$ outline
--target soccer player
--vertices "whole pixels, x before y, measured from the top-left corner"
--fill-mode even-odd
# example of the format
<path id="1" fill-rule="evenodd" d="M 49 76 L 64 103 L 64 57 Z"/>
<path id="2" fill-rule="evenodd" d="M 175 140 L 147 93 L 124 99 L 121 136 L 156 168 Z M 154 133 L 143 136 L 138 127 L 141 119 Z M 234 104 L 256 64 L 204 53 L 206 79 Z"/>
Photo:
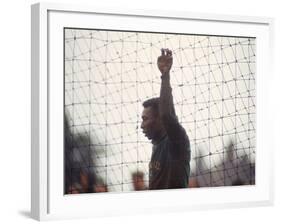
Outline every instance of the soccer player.
<path id="1" fill-rule="evenodd" d="M 190 144 L 189 139 L 184 129 L 179 122 L 176 116 L 173 101 L 172 90 L 170 83 L 170 71 L 173 62 L 172 51 L 168 49 L 161 49 L 161 54 L 158 58 L 157 64 L 161 74 L 161 81 L 160 98 L 153 98 L 148 100 L 143 103 L 142 122 L 141 127 L 146 137 L 152 141 L 153 146 L 151 160 L 149 164 L 149 189 L 168 189 L 185 188 L 188 186 L 188 182 L 190 171 Z"/>

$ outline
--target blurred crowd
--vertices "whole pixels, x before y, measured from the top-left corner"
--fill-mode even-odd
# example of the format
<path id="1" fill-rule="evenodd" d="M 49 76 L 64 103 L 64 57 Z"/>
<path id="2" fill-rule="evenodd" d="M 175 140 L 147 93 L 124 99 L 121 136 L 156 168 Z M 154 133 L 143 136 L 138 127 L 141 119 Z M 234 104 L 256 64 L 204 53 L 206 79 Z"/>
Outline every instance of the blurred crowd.
<path id="1" fill-rule="evenodd" d="M 210 164 L 209 156 L 204 156 L 202 152 L 204 150 L 199 150 L 199 155 L 196 159 L 195 164 L 195 168 L 191 174 L 189 181 L 189 188 L 200 187 L 210 187 L 227 186 L 250 185 L 255 185 L 255 165 L 254 158 L 250 158 L 255 156 L 245 152 L 245 150 L 241 150 L 237 149 L 233 141 L 229 141 L 222 153 L 220 154 L 220 158 L 218 163 Z"/>
<path id="2" fill-rule="evenodd" d="M 95 158 L 92 154 L 94 151 L 91 146 L 93 145 L 89 136 L 85 134 L 72 134 L 67 119 L 65 121 L 65 159 L 64 163 L 65 185 L 64 193 L 67 194 L 90 193 L 109 192 L 109 187 L 105 181 L 101 177 L 97 175 L 94 169 Z M 251 185 L 255 184 L 255 163 L 250 161 L 249 154 L 243 153 L 238 153 L 234 143 L 230 141 L 225 148 L 220 162 L 212 165 L 206 161 L 206 157 L 202 153 L 203 150 L 199 151 L 199 155 L 195 160 L 195 167 L 192 171 L 189 180 L 188 188 L 201 187 L 232 186 L 239 185 Z M 144 181 L 147 179 L 145 175 L 147 175 L 141 171 L 137 170 L 131 173 L 131 177 L 132 189 L 136 191 L 148 190 L 148 181 Z"/>

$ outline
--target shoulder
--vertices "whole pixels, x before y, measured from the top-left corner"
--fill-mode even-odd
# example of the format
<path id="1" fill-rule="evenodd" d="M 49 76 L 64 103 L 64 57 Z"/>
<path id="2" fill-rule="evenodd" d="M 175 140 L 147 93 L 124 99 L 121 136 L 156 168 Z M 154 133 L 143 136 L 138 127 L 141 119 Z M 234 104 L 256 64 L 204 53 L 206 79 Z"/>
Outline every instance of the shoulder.
<path id="1" fill-rule="evenodd" d="M 167 144 L 168 144 L 171 151 L 176 152 L 185 151 L 183 152 L 190 151 L 190 143 L 189 138 L 184 128 L 180 128 L 182 129 L 180 133 L 175 137 L 177 138 L 172 138 L 172 139 L 168 137 Z"/>
<path id="2" fill-rule="evenodd" d="M 186 131 L 181 124 L 178 123 L 177 133 L 176 134 L 174 138 L 173 139 L 169 139 L 173 142 L 177 142 L 181 143 L 188 142 L 189 144 L 189 138 L 186 132 Z"/>

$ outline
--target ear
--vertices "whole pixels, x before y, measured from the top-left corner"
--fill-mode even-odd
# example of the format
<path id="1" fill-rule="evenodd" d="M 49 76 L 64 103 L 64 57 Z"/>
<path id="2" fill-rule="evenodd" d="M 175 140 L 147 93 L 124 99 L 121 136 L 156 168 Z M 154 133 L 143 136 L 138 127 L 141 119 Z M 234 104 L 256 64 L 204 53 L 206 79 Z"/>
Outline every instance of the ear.
<path id="1" fill-rule="evenodd" d="M 158 125 L 164 128 L 164 126 L 161 118 L 159 117 L 161 116 L 157 116 L 156 120 Z"/>

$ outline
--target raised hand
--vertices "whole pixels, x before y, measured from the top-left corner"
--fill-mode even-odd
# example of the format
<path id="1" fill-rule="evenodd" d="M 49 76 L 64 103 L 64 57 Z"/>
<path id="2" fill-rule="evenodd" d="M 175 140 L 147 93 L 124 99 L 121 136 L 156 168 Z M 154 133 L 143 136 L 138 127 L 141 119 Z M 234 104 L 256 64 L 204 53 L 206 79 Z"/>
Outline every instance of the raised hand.
<path id="1" fill-rule="evenodd" d="M 158 57 L 157 64 L 159 69 L 163 76 L 164 75 L 169 74 L 173 62 L 172 51 L 168 49 L 163 49 L 162 47 L 161 52 L 161 56 Z"/>

